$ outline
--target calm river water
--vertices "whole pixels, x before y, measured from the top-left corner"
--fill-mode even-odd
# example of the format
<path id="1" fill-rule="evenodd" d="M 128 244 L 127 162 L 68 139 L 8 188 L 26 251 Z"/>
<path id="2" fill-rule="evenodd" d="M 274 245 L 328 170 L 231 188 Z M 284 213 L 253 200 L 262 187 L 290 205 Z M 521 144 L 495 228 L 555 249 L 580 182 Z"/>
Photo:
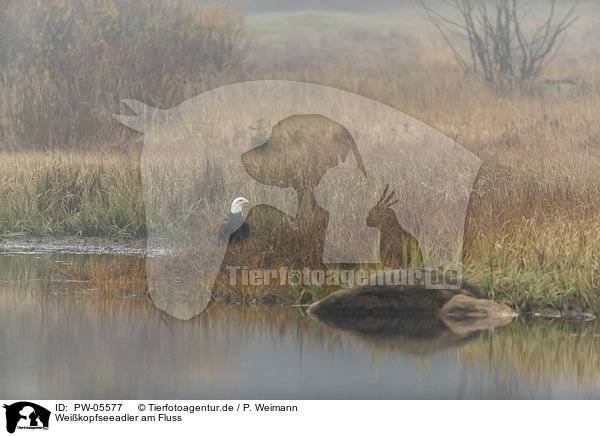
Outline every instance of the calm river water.
<path id="1" fill-rule="evenodd" d="M 0 257 L 0 397 L 17 399 L 253 399 L 441 399 L 600 398 L 600 326 L 594 322 L 542 321 L 517 321 L 506 327 L 461 338 L 444 330 L 436 335 L 391 335 L 376 337 L 331 328 L 308 316 L 301 308 L 212 304 L 204 313 L 189 321 L 176 320 L 155 309 L 151 300 L 142 296 L 126 296 L 99 289 L 112 284 L 100 275 L 99 264 L 117 269 L 126 256 L 30 252 L 5 250 Z"/>

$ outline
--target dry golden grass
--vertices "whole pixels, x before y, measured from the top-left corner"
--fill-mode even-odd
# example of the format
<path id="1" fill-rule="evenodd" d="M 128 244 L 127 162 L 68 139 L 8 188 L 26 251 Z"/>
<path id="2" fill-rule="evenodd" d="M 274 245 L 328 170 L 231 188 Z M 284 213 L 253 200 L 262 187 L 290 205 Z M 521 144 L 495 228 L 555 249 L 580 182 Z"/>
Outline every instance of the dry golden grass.
<path id="1" fill-rule="evenodd" d="M 2 152 L 0 159 L 0 226 L 2 234 L 64 234 L 96 236 L 118 235 L 139 237 L 145 235 L 144 213 L 139 176 L 139 167 L 134 161 L 122 155 L 93 153 L 57 152 L 26 152 L 14 153 Z"/>
<path id="2" fill-rule="evenodd" d="M 600 248 L 600 227 L 597 221 L 600 204 L 600 102 L 597 91 L 591 90 L 563 99 L 548 99 L 536 94 L 499 95 L 472 80 L 467 87 L 464 77 L 457 73 L 436 76 L 430 72 L 425 83 L 412 76 L 412 87 L 398 77 L 392 81 L 389 72 L 373 77 L 360 89 L 354 89 L 351 78 L 334 79 L 327 71 L 322 81 L 314 71 L 313 80 L 376 96 L 402 110 L 418 117 L 459 142 L 484 160 L 472 195 L 467 219 L 464 249 L 464 277 L 483 285 L 493 298 L 507 302 L 523 310 L 549 306 L 561 309 L 577 306 L 598 312 L 598 252 Z M 20 152 L 5 153 L 0 160 L 0 228 L 3 233 L 110 235 L 145 235 L 145 219 L 136 157 L 117 153 Z M 192 179 L 178 179 L 183 197 L 164 203 L 174 216 L 185 217 L 183 224 L 194 226 L 199 192 Z M 198 177 L 219 171 L 200 162 L 195 165 Z M 239 291 L 238 296 L 261 297 L 263 292 Z M 301 239 L 289 240 L 289 248 L 302 243 Z M 218 226 L 219 216 L 213 219 Z"/>

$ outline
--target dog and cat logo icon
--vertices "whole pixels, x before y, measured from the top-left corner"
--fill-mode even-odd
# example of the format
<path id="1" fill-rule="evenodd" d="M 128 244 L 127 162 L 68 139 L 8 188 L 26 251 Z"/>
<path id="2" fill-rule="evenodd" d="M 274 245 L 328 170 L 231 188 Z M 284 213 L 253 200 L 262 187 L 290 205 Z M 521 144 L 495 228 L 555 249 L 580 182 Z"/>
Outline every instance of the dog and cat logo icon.
<path id="1" fill-rule="evenodd" d="M 48 429 L 51 412 L 43 407 L 31 402 L 21 401 L 8 405 L 4 405 L 6 417 L 6 429 L 8 433 L 14 433 L 16 429 Z"/>

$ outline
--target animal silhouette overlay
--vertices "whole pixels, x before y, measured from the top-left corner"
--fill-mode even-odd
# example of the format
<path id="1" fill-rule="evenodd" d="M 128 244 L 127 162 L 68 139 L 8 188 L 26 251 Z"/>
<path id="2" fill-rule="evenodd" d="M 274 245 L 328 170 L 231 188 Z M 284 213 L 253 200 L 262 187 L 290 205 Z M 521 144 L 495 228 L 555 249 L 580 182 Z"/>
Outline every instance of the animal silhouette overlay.
<path id="1" fill-rule="evenodd" d="M 167 110 L 153 108 L 138 101 L 124 100 L 136 115 L 119 115 L 114 118 L 144 135 L 140 169 L 147 228 L 149 253 L 159 253 L 146 258 L 146 271 L 150 295 L 157 306 L 177 318 L 188 319 L 205 310 L 212 291 L 227 266 L 270 268 L 283 265 L 282 250 L 288 267 L 360 264 L 378 264 L 395 239 L 409 239 L 419 246 L 422 267 L 460 271 L 463 232 L 468 201 L 481 161 L 466 149 L 434 129 L 393 108 L 356 94 L 320 85 L 288 81 L 255 81 L 233 84 L 208 91 Z M 245 244 L 222 244 L 218 238 L 220 224 L 234 198 L 242 196 L 248 199 L 251 207 L 246 217 L 251 233 Z M 393 238 L 400 231 L 407 237 Z"/>
<path id="2" fill-rule="evenodd" d="M 22 401 L 23 402 L 17 402 L 10 405 L 4 405 L 6 417 L 6 428 L 9 433 L 14 433 L 17 427 L 18 426 L 23 427 L 42 428 L 47 429 L 49 426 L 50 411 L 34 403 Z"/>

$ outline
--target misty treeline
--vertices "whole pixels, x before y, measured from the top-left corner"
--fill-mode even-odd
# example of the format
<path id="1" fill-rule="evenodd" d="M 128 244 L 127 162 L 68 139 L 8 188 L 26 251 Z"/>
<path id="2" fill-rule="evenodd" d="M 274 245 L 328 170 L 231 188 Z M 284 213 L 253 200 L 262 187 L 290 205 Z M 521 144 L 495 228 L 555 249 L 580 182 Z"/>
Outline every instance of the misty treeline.
<path id="1" fill-rule="evenodd" d="M 202 91 L 210 78 L 236 67 L 240 61 L 244 39 L 244 16 L 237 8 L 223 4 L 204 5 L 193 0 L 0 0 L 0 125 L 2 149 L 91 148 L 115 143 L 114 138 L 121 130 L 115 127 L 111 114 L 120 112 L 119 100 L 126 98 L 140 99 L 151 105 L 169 107 Z"/>

